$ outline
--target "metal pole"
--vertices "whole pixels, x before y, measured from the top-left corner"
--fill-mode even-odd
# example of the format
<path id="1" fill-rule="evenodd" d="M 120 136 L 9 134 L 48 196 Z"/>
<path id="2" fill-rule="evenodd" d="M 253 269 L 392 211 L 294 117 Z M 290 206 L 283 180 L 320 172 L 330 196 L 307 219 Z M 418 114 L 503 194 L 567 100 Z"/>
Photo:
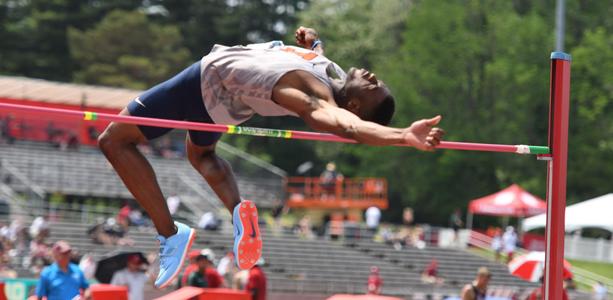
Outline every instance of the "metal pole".
<path id="1" fill-rule="evenodd" d="M 556 29 L 555 27 L 556 34 L 555 47 L 555 51 L 564 51 L 565 24 L 565 0 L 557 0 L 556 3 Z"/>
<path id="2" fill-rule="evenodd" d="M 569 114 L 570 82 L 570 55 L 562 52 L 552 52 L 551 57 L 549 134 L 549 146 L 552 147 L 551 158 L 548 162 L 547 212 L 546 235 L 546 249 L 544 293 L 546 300 L 557 300 L 562 299 L 563 279 L 563 268 L 565 225 L 566 189 L 567 175 L 568 136 Z"/>

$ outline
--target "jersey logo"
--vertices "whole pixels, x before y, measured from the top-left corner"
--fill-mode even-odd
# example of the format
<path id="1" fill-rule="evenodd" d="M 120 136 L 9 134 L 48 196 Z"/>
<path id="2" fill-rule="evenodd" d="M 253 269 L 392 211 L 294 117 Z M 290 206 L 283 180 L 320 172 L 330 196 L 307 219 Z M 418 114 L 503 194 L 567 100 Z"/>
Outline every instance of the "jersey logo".
<path id="1" fill-rule="evenodd" d="M 316 58 L 318 55 L 317 53 L 310 51 L 300 51 L 293 47 L 281 47 L 280 50 L 287 52 L 292 53 L 299 56 L 305 60 L 310 61 Z"/>

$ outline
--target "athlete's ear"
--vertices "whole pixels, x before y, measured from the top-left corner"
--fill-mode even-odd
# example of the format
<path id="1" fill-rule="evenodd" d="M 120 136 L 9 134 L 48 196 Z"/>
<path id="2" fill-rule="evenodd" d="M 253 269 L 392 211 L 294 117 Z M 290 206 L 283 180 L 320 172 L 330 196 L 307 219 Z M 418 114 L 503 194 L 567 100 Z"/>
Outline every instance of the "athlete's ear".
<path id="1" fill-rule="evenodd" d="M 360 108 L 360 104 L 358 100 L 354 98 L 351 98 L 347 103 L 346 109 L 355 114 L 358 115 Z"/>

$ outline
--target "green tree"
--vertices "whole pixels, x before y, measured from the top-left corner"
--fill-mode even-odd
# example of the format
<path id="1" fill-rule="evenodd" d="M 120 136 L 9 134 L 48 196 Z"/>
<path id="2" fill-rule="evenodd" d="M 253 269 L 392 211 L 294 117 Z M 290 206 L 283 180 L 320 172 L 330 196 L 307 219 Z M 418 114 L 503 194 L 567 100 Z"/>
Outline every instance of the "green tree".
<path id="1" fill-rule="evenodd" d="M 139 12 L 113 11 L 91 30 L 83 31 L 73 28 L 69 29 L 69 39 L 71 52 L 74 59 L 80 63 L 81 70 L 75 73 L 75 79 L 80 82 L 138 89 L 144 89 L 165 80 L 185 67 L 189 61 L 189 51 L 182 46 L 183 41 L 178 29 L 173 26 L 154 24 L 148 21 L 146 16 Z"/>
<path id="2" fill-rule="evenodd" d="M 113 0 L 97 1 L 62 0 L 47 1 L 43 0 L 19 1 L 8 1 L 0 1 L 0 37 L 3 41 L 0 47 L 0 72 L 10 74 L 64 81 L 70 81 L 77 65 L 72 59 L 70 55 L 67 38 L 67 31 L 68 27 L 84 29 L 99 21 L 104 14 L 113 8 L 133 9 L 139 7 L 141 1 L 130 0 L 126 1 Z"/>

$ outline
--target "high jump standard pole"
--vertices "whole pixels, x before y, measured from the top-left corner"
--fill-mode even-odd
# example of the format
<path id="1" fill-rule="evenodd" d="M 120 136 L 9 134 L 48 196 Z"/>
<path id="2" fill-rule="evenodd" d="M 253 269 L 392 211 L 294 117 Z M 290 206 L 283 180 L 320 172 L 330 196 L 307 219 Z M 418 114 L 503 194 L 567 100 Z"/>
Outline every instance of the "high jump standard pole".
<path id="1" fill-rule="evenodd" d="M 550 93 L 549 131 L 548 135 L 551 152 L 548 158 L 547 201 L 546 246 L 544 293 L 546 300 L 562 300 L 563 278 L 563 269 L 565 226 L 566 190 L 567 178 L 568 134 L 569 119 L 570 73 L 571 55 L 561 52 L 552 52 L 551 57 Z"/>

